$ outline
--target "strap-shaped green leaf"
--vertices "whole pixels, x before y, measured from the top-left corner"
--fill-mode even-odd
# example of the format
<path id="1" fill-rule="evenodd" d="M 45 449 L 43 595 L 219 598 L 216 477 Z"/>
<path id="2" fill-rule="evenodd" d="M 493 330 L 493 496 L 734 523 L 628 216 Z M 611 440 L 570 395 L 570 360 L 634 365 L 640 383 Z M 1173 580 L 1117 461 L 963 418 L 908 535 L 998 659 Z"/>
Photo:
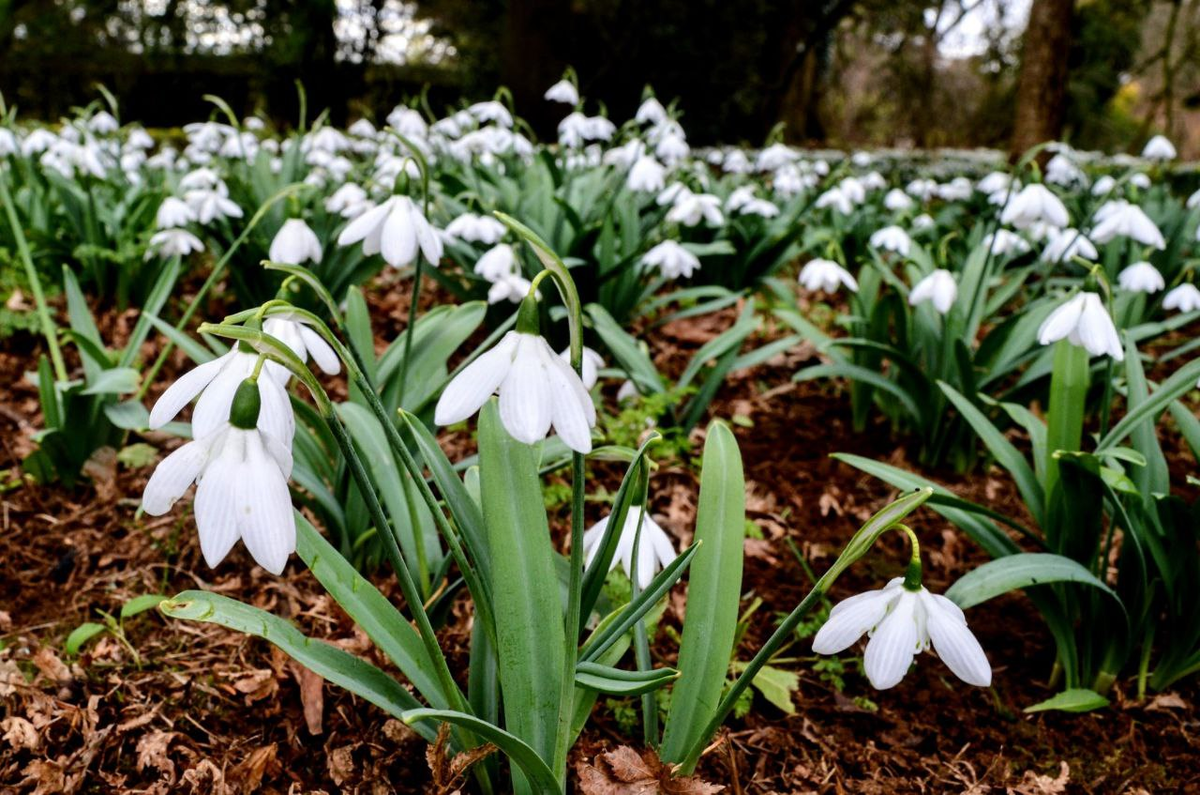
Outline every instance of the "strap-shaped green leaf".
<path id="1" fill-rule="evenodd" d="M 496 625 L 497 656 L 507 729 L 530 745 L 542 759 L 553 759 L 559 715 L 565 647 L 563 608 L 537 467 L 535 448 L 512 439 L 502 425 L 494 398 L 482 408 L 479 424 L 480 476 L 483 514 L 490 549 L 496 550 L 490 573 Z"/>
<path id="2" fill-rule="evenodd" d="M 660 668 L 643 671 L 637 670 L 626 670 L 591 662 L 581 662 L 577 665 L 575 681 L 578 686 L 597 691 L 622 696 L 633 696 L 653 692 L 678 678 L 679 671 L 669 668 Z"/>
<path id="3" fill-rule="evenodd" d="M 308 638 L 289 622 L 260 609 L 225 596 L 197 590 L 188 590 L 162 602 L 159 608 L 167 617 L 211 623 L 268 640 L 315 673 L 378 706 L 395 717 L 406 720 L 406 714 L 422 707 L 403 686 L 376 667 L 325 642 Z M 415 726 L 416 731 L 431 742 L 437 736 L 434 728 L 427 722 L 417 722 Z"/>
<path id="4" fill-rule="evenodd" d="M 1066 557 L 1049 553 L 1020 553 L 999 558 L 984 564 L 963 576 L 947 590 L 946 596 L 965 609 L 1010 591 L 1048 583 L 1071 582 L 1084 584 L 1099 589 L 1112 597 L 1121 606 L 1120 601 L 1115 592 L 1079 563 Z"/>
<path id="5" fill-rule="evenodd" d="M 300 513 L 296 511 L 297 553 L 321 584 L 381 651 L 394 663 L 422 696 L 435 706 L 444 707 L 448 702 L 439 685 L 436 672 L 418 633 L 404 616 L 331 545 L 320 534 Z"/>
<path id="6" fill-rule="evenodd" d="M 664 730 L 662 756 L 667 761 L 680 762 L 716 710 L 731 658 L 741 592 L 745 522 L 745 492 L 741 457 L 734 434 L 723 422 L 715 421 L 709 424 L 703 456 L 695 539 L 701 545 L 689 575 L 689 598 L 678 662 L 680 677 L 673 691 L 671 711 Z"/>
<path id="7" fill-rule="evenodd" d="M 1200 359 L 1196 359 L 1178 370 L 1158 387 L 1144 402 L 1132 409 L 1106 434 L 1097 447 L 1098 452 L 1117 445 L 1147 418 L 1157 417 L 1170 403 L 1195 387 L 1200 377 Z"/>

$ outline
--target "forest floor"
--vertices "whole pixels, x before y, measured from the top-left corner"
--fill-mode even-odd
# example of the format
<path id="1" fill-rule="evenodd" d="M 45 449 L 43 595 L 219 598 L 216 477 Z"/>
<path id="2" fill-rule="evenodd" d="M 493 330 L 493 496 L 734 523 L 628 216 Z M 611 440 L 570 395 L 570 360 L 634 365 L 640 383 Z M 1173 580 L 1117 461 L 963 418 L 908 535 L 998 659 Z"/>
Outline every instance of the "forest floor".
<path id="1" fill-rule="evenodd" d="M 63 641 L 80 624 L 114 614 L 132 597 L 201 588 L 238 598 L 287 618 L 308 634 L 389 666 L 295 557 L 282 578 L 257 569 L 240 545 L 216 571 L 204 565 L 188 510 L 157 518 L 136 515 L 150 466 L 129 468 L 111 457 L 93 466 L 91 482 L 72 491 L 23 481 L 18 467 L 38 423 L 37 390 L 22 376 L 36 365 L 29 337 L 0 344 L 0 379 L 10 385 L 0 398 L 0 500 L 0 793 L 436 793 L 425 742 L 379 709 L 324 683 L 266 642 L 210 625 L 168 621 L 152 610 L 125 621 L 122 637 L 104 634 L 72 658 Z M 1109 709 L 1087 714 L 1022 712 L 1056 692 L 1047 682 L 1054 659 L 1052 639 L 1024 596 L 1008 595 L 971 609 L 967 617 L 994 665 L 994 686 L 987 690 L 963 685 L 933 655 L 924 655 L 899 686 L 881 693 L 869 688 L 855 650 L 817 668 L 805 639 L 785 652 L 799 681 L 786 711 L 759 695 L 742 719 L 731 719 L 701 763 L 698 776 L 730 793 L 1048 793 L 1200 792 L 1200 686 L 1193 680 L 1138 702 L 1126 680 L 1115 684 Z M 832 452 L 851 452 L 915 469 L 910 451 L 880 423 L 854 433 L 847 400 L 832 383 L 791 381 L 791 374 L 815 355 L 804 346 L 729 379 L 711 406 L 710 416 L 733 418 L 745 463 L 748 514 L 762 538 L 747 538 L 743 607 L 760 598 L 737 654 L 746 660 L 810 587 L 808 570 L 823 571 L 861 522 L 895 495 L 888 487 L 829 457 Z M 659 792 L 648 780 L 620 784 L 604 780 L 641 726 L 635 701 L 602 699 L 571 759 L 576 791 L 589 794 Z M 652 481 L 652 512 L 680 548 L 691 539 L 698 482 L 691 460 L 702 447 L 702 430 L 691 433 L 691 452 L 662 466 Z M 939 592 L 986 556 L 948 523 L 926 509 L 913 522 L 924 541 L 927 586 Z M 733 320 L 730 312 L 661 326 L 648 336 L 657 362 L 669 373 Z M 967 476 L 927 471 L 960 495 L 1019 516 L 1023 508 L 1009 480 L 999 469 Z M 900 537 L 887 539 L 834 586 L 835 601 L 900 574 L 905 551 Z M 367 289 L 385 340 L 402 328 L 407 298 L 398 282 L 383 280 Z M 465 681 L 470 612 L 463 598 L 439 636 L 457 674 Z M 673 661 L 685 590 L 676 587 L 651 648 L 660 664 Z M 471 451 L 468 434 L 442 435 L 451 457 Z M 119 337 L 130 318 L 108 314 L 101 325 Z M 550 510 L 557 538 L 562 539 L 566 507 Z M 392 579 L 378 574 L 373 581 L 399 604 Z M 617 473 L 598 467 L 595 476 L 613 490 Z M 601 518 L 601 505 L 588 505 L 588 524 Z M 1174 469 L 1193 471 L 1181 456 L 1171 456 Z M 188 367 L 177 354 L 171 372 Z M 603 391 L 612 402 L 616 383 Z"/>

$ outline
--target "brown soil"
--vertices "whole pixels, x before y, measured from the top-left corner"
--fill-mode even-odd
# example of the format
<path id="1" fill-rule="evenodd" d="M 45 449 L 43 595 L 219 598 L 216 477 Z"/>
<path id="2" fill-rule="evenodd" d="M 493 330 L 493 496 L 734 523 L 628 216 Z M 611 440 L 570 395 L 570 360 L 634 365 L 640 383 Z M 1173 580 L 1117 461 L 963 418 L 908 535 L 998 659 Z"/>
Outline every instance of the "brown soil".
<path id="1" fill-rule="evenodd" d="M 303 567 L 294 562 L 280 579 L 258 570 L 240 547 L 215 572 L 202 564 L 191 518 L 184 509 L 158 519 L 135 515 L 149 468 L 101 467 L 94 484 L 70 492 L 21 480 L 18 464 L 39 421 L 35 390 L 21 378 L 34 362 L 30 339 L 9 341 L 0 353 L 0 377 L 11 386 L 0 400 L 0 466 L 7 470 L 0 493 L 0 793 L 186 793 L 433 792 L 424 742 L 381 711 L 315 679 L 267 643 L 208 625 L 166 621 L 153 611 L 127 621 L 124 641 L 104 635 L 75 659 L 62 652 L 68 632 L 139 595 L 201 587 L 239 598 L 296 622 L 305 632 L 387 665 Z M 1026 600 L 1010 595 L 972 609 L 967 616 L 996 668 L 993 690 L 966 687 L 929 654 L 894 690 L 873 692 L 848 653 L 841 692 L 814 673 L 805 642 L 789 649 L 801 681 L 790 717 L 759 698 L 745 720 L 731 720 L 698 773 L 731 793 L 1200 792 L 1196 681 L 1136 704 L 1118 682 L 1112 709 L 1084 715 L 1021 712 L 1054 692 L 1045 682 L 1053 659 L 1051 639 Z M 736 429 L 745 462 L 749 513 L 764 537 L 746 541 L 746 599 L 762 598 L 740 650 L 745 660 L 808 589 L 808 577 L 785 541 L 790 538 L 819 574 L 861 522 L 894 495 L 887 487 L 827 457 L 839 450 L 910 466 L 905 449 L 880 425 L 856 435 L 850 427 L 848 403 L 829 383 L 791 384 L 790 375 L 812 355 L 802 348 L 728 381 L 711 408 L 711 416 L 746 418 Z M 923 510 L 912 523 L 925 542 L 928 585 L 939 591 L 986 557 L 937 515 Z M 680 545 L 690 539 L 698 480 L 692 467 L 675 461 L 655 474 L 652 509 Z M 650 333 L 659 363 L 672 370 L 733 319 L 729 313 L 667 325 Z M 834 587 L 835 599 L 877 585 L 898 572 L 905 552 L 899 539 L 888 539 Z M 1018 515 L 1021 505 L 1006 477 L 998 470 L 967 478 L 931 473 L 963 496 Z M 573 766 L 627 742 L 603 701 L 572 758 Z M 408 293 L 393 278 L 371 288 L 379 332 L 387 340 L 403 327 Z M 468 614 L 461 604 L 441 638 L 459 675 L 464 675 Z M 653 646 L 657 659 L 672 661 L 683 598 L 676 593 Z M 125 318 L 106 317 L 104 333 L 117 333 Z M 460 434 L 445 440 L 458 451 L 470 442 Z M 389 577 L 376 577 L 385 594 L 396 591 Z M 599 507 L 589 505 L 589 522 L 599 518 Z M 177 355 L 170 371 L 187 366 Z"/>

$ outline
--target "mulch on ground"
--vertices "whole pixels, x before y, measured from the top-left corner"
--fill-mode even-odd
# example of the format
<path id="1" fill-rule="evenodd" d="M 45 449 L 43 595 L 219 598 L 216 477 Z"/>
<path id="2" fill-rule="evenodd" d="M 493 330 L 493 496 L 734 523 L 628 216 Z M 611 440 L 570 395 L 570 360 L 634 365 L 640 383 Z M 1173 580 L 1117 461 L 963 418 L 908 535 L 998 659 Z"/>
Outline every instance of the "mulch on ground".
<path id="1" fill-rule="evenodd" d="M 257 568 L 239 546 L 216 571 L 205 567 L 187 510 L 156 519 L 135 514 L 149 468 L 128 469 L 111 460 L 96 468 L 93 482 L 70 491 L 22 482 L 17 468 L 38 420 L 36 392 L 21 376 L 36 363 L 32 340 L 20 337 L 0 349 L 0 378 L 12 386 L 0 400 L 0 467 L 7 471 L 0 504 L 0 793 L 436 793 L 424 741 L 378 709 L 324 683 L 265 642 L 209 625 L 166 621 L 153 611 L 136 616 L 71 658 L 62 650 L 65 637 L 84 621 L 97 621 L 137 595 L 203 588 L 247 601 L 295 622 L 302 630 L 386 667 L 387 662 L 295 559 L 278 579 Z M 1200 792 L 1197 703 L 1200 691 L 1193 680 L 1136 704 L 1119 681 L 1112 709 L 1084 715 L 1021 712 L 1055 692 L 1046 682 L 1053 662 L 1052 641 L 1027 601 L 1012 594 L 972 609 L 967 616 L 996 668 L 993 689 L 963 686 L 930 654 L 898 686 L 882 693 L 871 690 L 853 655 L 845 655 L 840 689 L 814 669 L 804 640 L 788 649 L 800 681 L 791 716 L 759 697 L 744 720 L 731 720 L 697 773 L 730 793 Z M 910 467 L 911 455 L 883 424 L 854 433 L 847 401 L 834 384 L 789 380 L 815 354 L 804 346 L 730 379 L 711 406 L 710 416 L 733 417 L 746 468 L 748 514 L 762 537 L 747 539 L 743 605 L 761 598 L 738 653 L 745 660 L 807 591 L 810 582 L 788 540 L 819 575 L 862 521 L 895 495 L 888 487 L 828 457 L 830 452 L 851 452 Z M 922 511 L 913 523 L 924 544 L 927 586 L 940 591 L 987 557 L 933 512 Z M 695 469 L 677 460 L 665 463 L 652 480 L 652 511 L 680 546 L 690 540 L 698 483 Z M 733 321 L 728 312 L 665 325 L 645 334 L 660 365 L 678 373 L 692 352 Z M 604 698 L 572 757 L 572 770 L 603 766 L 626 743 L 641 751 Z M 907 550 L 897 533 L 843 577 L 834 588 L 835 599 L 875 586 L 900 573 Z M 1003 512 L 1020 513 L 1020 502 L 1004 472 L 992 470 L 966 477 L 928 472 L 959 494 Z M 381 345 L 402 329 L 409 299 L 404 284 L 386 279 L 369 289 Z M 461 600 L 440 637 L 457 674 L 464 680 L 470 611 Z M 685 599 L 677 588 L 652 646 L 657 663 L 671 663 Z M 469 450 L 470 438 L 461 433 L 444 437 L 454 456 Z M 118 336 L 128 317 L 102 316 L 102 332 Z M 401 600 L 389 577 L 373 579 L 398 604 Z M 597 466 L 603 485 L 620 474 Z M 601 518 L 602 507 L 589 504 L 588 522 Z M 691 435 L 696 456 L 703 445 L 701 429 Z M 175 374 L 188 365 L 177 355 L 168 370 Z M 557 538 L 563 538 L 561 518 L 552 514 Z"/>

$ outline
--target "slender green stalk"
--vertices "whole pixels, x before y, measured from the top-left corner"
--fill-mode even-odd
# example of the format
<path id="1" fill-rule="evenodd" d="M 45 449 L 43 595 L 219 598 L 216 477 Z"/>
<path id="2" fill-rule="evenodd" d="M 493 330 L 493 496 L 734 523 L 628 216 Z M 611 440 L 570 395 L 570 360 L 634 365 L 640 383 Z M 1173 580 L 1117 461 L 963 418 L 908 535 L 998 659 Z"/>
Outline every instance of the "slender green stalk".
<path id="1" fill-rule="evenodd" d="M 34 298 L 36 310 L 43 334 L 46 339 L 55 373 L 56 381 L 68 381 L 68 374 L 57 338 L 57 327 L 49 311 L 38 273 L 32 259 L 30 249 L 14 207 L 6 176 L 0 173 L 0 199 L 4 203 L 6 215 L 11 226 Z"/>
<path id="2" fill-rule="evenodd" d="M 403 405 L 407 382 L 407 374 L 410 363 L 413 339 L 417 317 L 419 297 L 422 284 L 423 270 L 423 255 L 419 253 L 416 260 L 413 285 L 407 324 L 405 331 L 404 356 L 400 366 L 398 398 L 398 404 Z"/>
<path id="3" fill-rule="evenodd" d="M 1047 434 L 1047 457 L 1044 490 L 1047 500 L 1047 511 L 1056 484 L 1059 479 L 1059 463 L 1052 453 L 1059 451 L 1077 451 L 1081 448 L 1084 409 L 1089 377 L 1089 358 L 1086 350 L 1064 339 L 1056 343 L 1051 379 Z"/>

